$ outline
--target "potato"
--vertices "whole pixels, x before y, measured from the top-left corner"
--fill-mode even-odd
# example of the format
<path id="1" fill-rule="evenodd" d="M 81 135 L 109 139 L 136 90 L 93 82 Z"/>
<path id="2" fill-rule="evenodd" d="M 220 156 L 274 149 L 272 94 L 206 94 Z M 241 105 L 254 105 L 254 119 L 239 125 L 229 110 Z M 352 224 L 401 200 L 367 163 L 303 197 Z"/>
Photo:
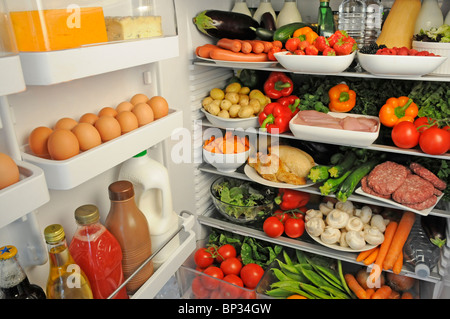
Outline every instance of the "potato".
<path id="1" fill-rule="evenodd" d="M 227 99 L 225 99 L 221 101 L 220 106 L 222 110 L 224 110 L 228 111 L 232 105 L 231 101 Z"/>
<path id="2" fill-rule="evenodd" d="M 252 117 L 254 113 L 253 110 L 253 106 L 252 108 L 250 105 L 241 107 L 238 113 L 239 118 L 247 118 Z"/>
<path id="3" fill-rule="evenodd" d="M 248 87 L 242 87 L 238 93 L 240 94 L 244 94 L 248 95 L 250 92 L 250 88 Z"/>
<path id="4" fill-rule="evenodd" d="M 241 84 L 237 82 L 233 82 L 235 83 L 231 83 L 225 88 L 225 92 L 228 93 L 239 93 L 239 92 L 241 89 Z"/>
<path id="5" fill-rule="evenodd" d="M 214 115 L 217 115 L 220 111 L 220 100 L 214 100 L 205 108 L 210 114 Z"/>
<path id="6" fill-rule="evenodd" d="M 249 99 L 248 95 L 243 94 L 239 94 L 240 99 L 239 100 L 239 105 L 244 106 L 248 105 L 249 103 Z"/>
<path id="7" fill-rule="evenodd" d="M 205 109 L 206 107 L 206 106 L 210 104 L 213 100 L 213 98 L 209 96 L 205 98 L 202 101 L 202 105 Z"/>
<path id="8" fill-rule="evenodd" d="M 250 100 L 248 105 L 251 107 L 252 107 L 253 111 L 254 114 L 258 114 L 262 109 L 261 105 L 259 100 L 255 98 L 254 98 Z"/>
<path id="9" fill-rule="evenodd" d="M 228 111 L 230 116 L 230 117 L 234 118 L 238 117 L 239 109 L 240 111 L 241 107 L 239 104 L 235 104 L 233 105 L 232 105 Z"/>
<path id="10" fill-rule="evenodd" d="M 233 104 L 238 104 L 239 102 L 239 94 L 235 92 L 230 92 L 225 94 L 225 99 L 229 100 Z"/>
<path id="11" fill-rule="evenodd" d="M 211 97 L 216 100 L 220 100 L 224 99 L 225 95 L 224 91 L 218 88 L 213 88 L 210 92 L 210 97 Z"/>
<path id="12" fill-rule="evenodd" d="M 258 100 L 260 103 L 260 105 L 266 105 L 266 97 L 260 90 L 254 89 L 249 94 L 250 99 L 254 99 L 252 98 L 258 99 Z"/>
<path id="13" fill-rule="evenodd" d="M 225 118 L 230 118 L 229 112 L 226 110 L 222 109 L 217 115 L 218 117 Z"/>

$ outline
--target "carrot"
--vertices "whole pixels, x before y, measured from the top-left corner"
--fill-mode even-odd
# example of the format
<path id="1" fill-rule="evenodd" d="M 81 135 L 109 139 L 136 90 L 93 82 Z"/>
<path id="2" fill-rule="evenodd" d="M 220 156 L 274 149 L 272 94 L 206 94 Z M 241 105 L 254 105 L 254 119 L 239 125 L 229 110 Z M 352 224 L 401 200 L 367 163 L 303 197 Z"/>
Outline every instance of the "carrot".
<path id="1" fill-rule="evenodd" d="M 364 263 L 365 265 L 369 265 L 373 263 L 376 259 L 379 253 L 379 247 L 377 246 L 375 250 L 370 254 L 369 255 L 365 260 L 364 258 Z"/>
<path id="2" fill-rule="evenodd" d="M 361 262 L 369 256 L 377 247 L 374 247 L 374 248 L 364 251 L 360 252 L 357 257 L 356 260 L 356 261 Z"/>
<path id="3" fill-rule="evenodd" d="M 399 274 L 401 272 L 403 265 L 403 252 L 401 252 L 399 256 L 395 262 L 392 270 L 395 274 Z"/>
<path id="4" fill-rule="evenodd" d="M 404 292 L 401 297 L 401 299 L 413 299 L 413 295 L 409 292 Z"/>
<path id="5" fill-rule="evenodd" d="M 240 41 L 241 45 L 241 51 L 242 53 L 246 53 L 247 54 L 252 52 L 252 45 L 249 41 L 245 40 L 246 41 L 242 40 L 237 40 Z"/>
<path id="6" fill-rule="evenodd" d="M 226 38 L 222 38 L 218 40 L 217 45 L 219 47 L 223 49 L 232 50 L 230 51 L 236 52 L 236 53 L 241 51 L 242 46 L 240 41 Z"/>
<path id="7" fill-rule="evenodd" d="M 264 46 L 264 45 L 261 41 L 257 40 L 249 40 L 251 41 L 247 41 L 251 44 L 252 48 L 252 52 L 255 53 L 260 53 L 264 52 L 265 47 Z"/>
<path id="8" fill-rule="evenodd" d="M 384 240 L 382 244 L 380 244 L 380 250 L 376 260 L 375 261 L 374 266 L 371 272 L 372 276 L 376 270 L 377 271 L 379 276 L 375 276 L 374 281 L 378 278 L 381 273 L 381 272 L 385 258 L 390 246 L 397 228 L 398 227 L 398 223 L 394 221 L 390 221 L 388 225 L 386 227 L 384 235 Z"/>
<path id="9" fill-rule="evenodd" d="M 388 299 L 391 294 L 392 290 L 388 285 L 384 285 L 375 291 L 375 292 L 371 297 L 371 299 Z"/>
<path id="10" fill-rule="evenodd" d="M 399 292 L 394 290 L 391 287 L 391 292 L 388 298 L 389 299 L 400 299 L 400 294 Z"/>
<path id="11" fill-rule="evenodd" d="M 368 299 L 366 291 L 361 286 L 356 279 L 353 274 L 346 274 L 345 273 L 344 278 L 348 286 L 359 299 Z"/>
<path id="12" fill-rule="evenodd" d="M 210 51 L 215 48 L 219 48 L 215 45 L 209 44 L 205 44 L 205 45 L 198 47 L 196 51 L 197 56 L 204 58 L 210 58 Z"/>
<path id="13" fill-rule="evenodd" d="M 232 52 L 232 51 L 219 48 L 215 49 L 212 49 L 210 53 L 210 57 L 213 59 L 226 61 L 247 62 L 264 62 L 268 61 L 268 58 L 266 53 L 262 53 L 258 54 L 254 53 L 250 53 L 246 54 L 241 52 Z"/>
<path id="14" fill-rule="evenodd" d="M 375 293 L 375 289 L 373 288 L 367 288 L 366 291 L 367 298 L 370 299 L 373 294 Z"/>
<path id="15" fill-rule="evenodd" d="M 402 216 L 399 223 L 391 244 L 387 253 L 385 259 L 383 263 L 383 269 L 388 270 L 392 268 L 400 253 L 401 252 L 410 232 L 413 225 L 415 221 L 415 214 L 409 211 L 405 211 Z"/>

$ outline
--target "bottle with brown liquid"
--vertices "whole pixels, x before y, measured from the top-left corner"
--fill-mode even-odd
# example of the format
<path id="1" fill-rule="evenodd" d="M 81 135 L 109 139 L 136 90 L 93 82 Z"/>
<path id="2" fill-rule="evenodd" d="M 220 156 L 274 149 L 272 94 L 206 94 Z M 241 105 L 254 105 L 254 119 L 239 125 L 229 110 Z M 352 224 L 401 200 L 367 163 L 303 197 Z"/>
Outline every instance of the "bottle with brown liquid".
<path id="1" fill-rule="evenodd" d="M 125 279 L 127 279 L 152 255 L 150 233 L 147 220 L 145 216 L 138 208 L 135 202 L 135 197 L 133 185 L 130 181 L 121 180 L 110 184 L 108 188 L 111 205 L 110 210 L 105 222 L 105 225 L 117 240 L 121 246 L 123 255 L 122 266 Z M 129 295 L 134 294 L 150 277 L 153 273 L 153 262 L 150 261 L 127 283 L 126 288 Z"/>

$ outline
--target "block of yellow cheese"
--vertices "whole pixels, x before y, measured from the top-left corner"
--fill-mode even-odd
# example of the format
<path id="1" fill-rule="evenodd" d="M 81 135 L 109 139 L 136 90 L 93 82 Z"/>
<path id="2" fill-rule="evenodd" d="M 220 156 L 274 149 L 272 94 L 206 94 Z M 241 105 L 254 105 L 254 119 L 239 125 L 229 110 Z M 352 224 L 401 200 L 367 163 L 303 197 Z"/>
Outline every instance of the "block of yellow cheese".
<path id="1" fill-rule="evenodd" d="M 162 36 L 161 16 L 145 16 L 133 17 L 129 16 L 127 17 L 105 17 L 105 21 L 108 39 L 108 41 L 115 41 L 133 39 L 146 38 L 153 37 Z"/>

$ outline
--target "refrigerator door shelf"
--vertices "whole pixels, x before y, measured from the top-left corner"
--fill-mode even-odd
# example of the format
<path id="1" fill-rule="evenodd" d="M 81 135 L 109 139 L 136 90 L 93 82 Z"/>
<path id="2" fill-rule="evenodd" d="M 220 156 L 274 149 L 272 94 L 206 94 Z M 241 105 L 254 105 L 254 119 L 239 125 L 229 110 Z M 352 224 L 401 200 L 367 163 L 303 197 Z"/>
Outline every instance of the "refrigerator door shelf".
<path id="1" fill-rule="evenodd" d="M 9 55 L 7 56 L 0 57 L 0 70 L 2 70 L 0 74 L 0 96 L 4 96 L 21 92 L 26 89 L 24 78 L 23 76 L 21 63 L 19 55 Z"/>
<path id="2" fill-rule="evenodd" d="M 33 211 L 46 203 L 50 200 L 49 194 L 43 170 L 35 165 L 21 161 L 15 161 L 19 168 L 20 178 L 18 182 L 0 190 L 0 206 L 3 213 L 0 216 L 0 228 L 3 227 Z"/>
<path id="3" fill-rule="evenodd" d="M 66 160 L 60 161 L 45 159 L 32 155 L 28 145 L 22 147 L 22 156 L 24 160 L 33 164 L 39 167 L 44 171 L 47 184 L 49 189 L 60 190 L 66 190 L 71 189 L 121 163 L 146 149 L 158 143 L 171 136 L 173 131 L 183 126 L 182 111 L 170 109 L 168 115 L 164 117 L 100 145 Z"/>
<path id="4" fill-rule="evenodd" d="M 105 44 L 93 45 L 79 48 L 64 50 L 44 52 L 23 52 L 19 53 L 26 85 L 50 85 L 87 77 L 124 69 L 155 62 L 179 56 L 179 51 L 178 36 L 165 37 L 137 40 L 128 40 Z"/>

